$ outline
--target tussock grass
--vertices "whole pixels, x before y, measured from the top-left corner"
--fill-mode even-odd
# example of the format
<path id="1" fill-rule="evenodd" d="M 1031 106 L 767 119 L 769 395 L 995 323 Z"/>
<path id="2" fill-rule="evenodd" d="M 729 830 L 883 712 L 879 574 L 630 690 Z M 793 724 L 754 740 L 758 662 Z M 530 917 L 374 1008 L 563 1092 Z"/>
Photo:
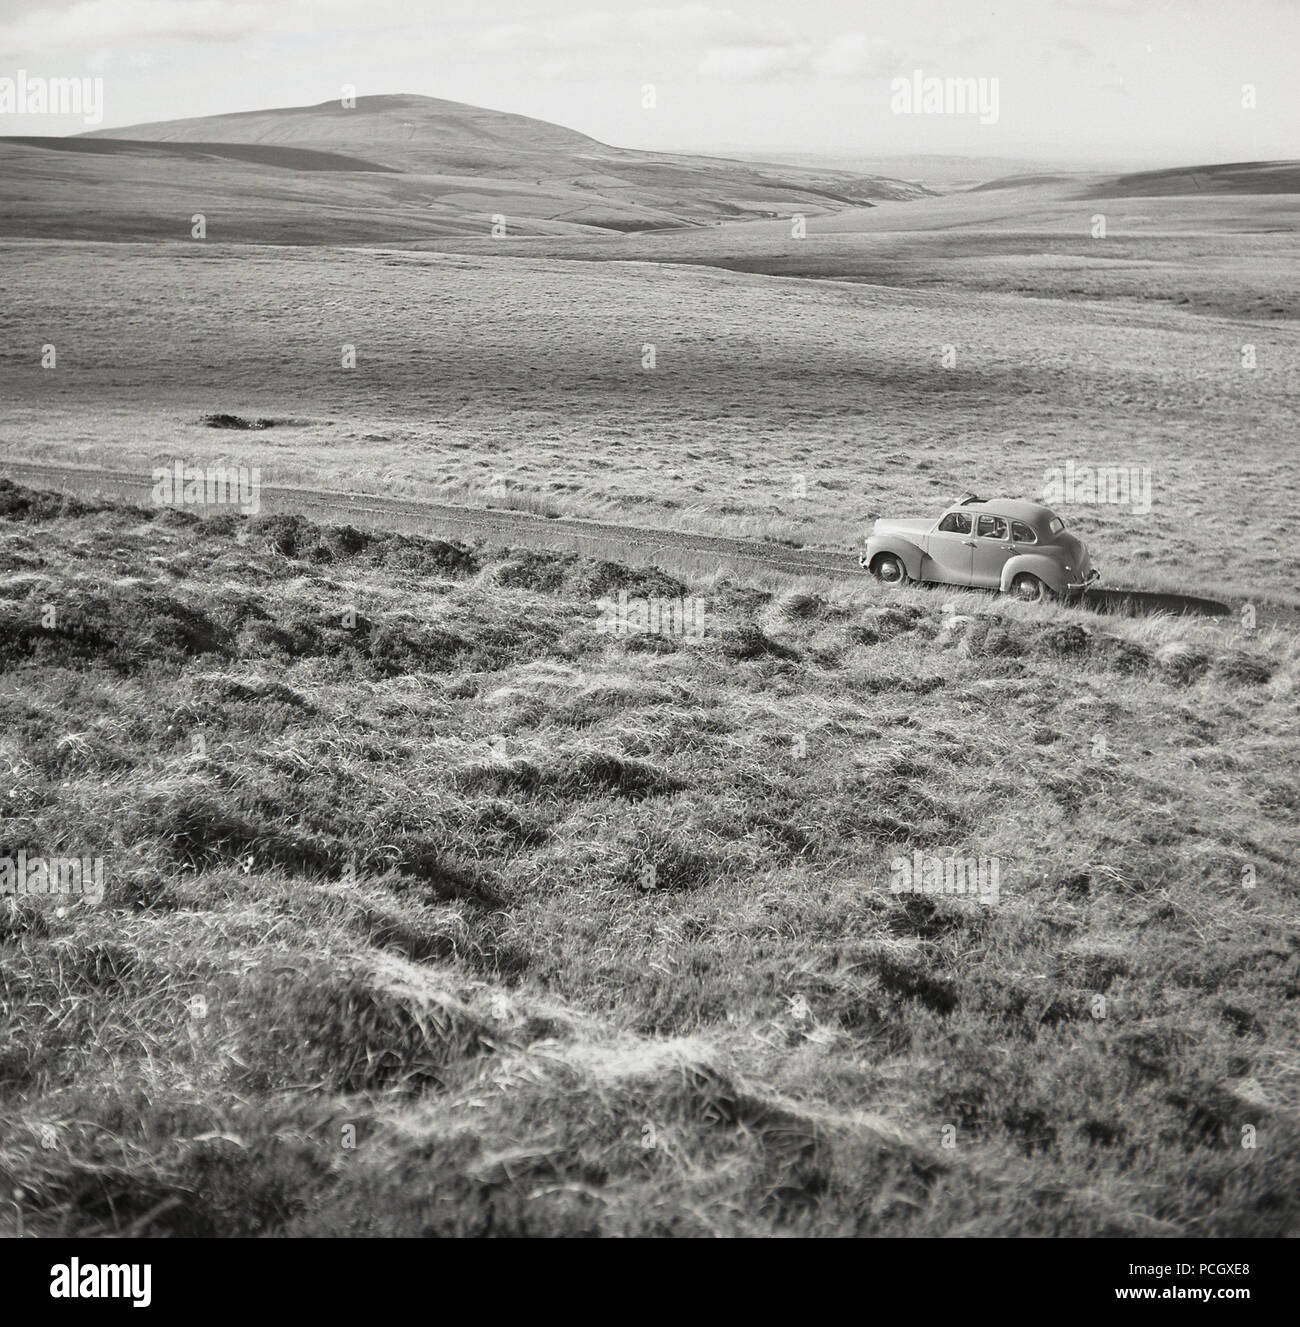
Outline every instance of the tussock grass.
<path id="1" fill-rule="evenodd" d="M 1102 247 L 1076 228 L 1083 202 L 1031 192 L 989 214 L 991 195 L 956 195 L 917 207 L 861 209 L 846 224 L 823 219 L 812 242 L 793 251 L 781 223 L 678 230 L 653 238 L 460 240 L 463 256 L 419 255 L 420 279 L 435 282 L 456 314 L 430 324 L 423 303 L 409 299 L 413 263 L 360 249 L 212 250 L 203 264 L 178 260 L 176 248 L 114 245 L 96 283 L 85 282 L 86 261 L 110 252 L 81 244 L 25 244 L 5 255 L 13 277 L 6 310 L 14 352 L 59 307 L 80 331 L 55 401 L 47 372 L 21 355 L 10 364 L 11 442 L 27 459 L 149 471 L 175 462 L 259 467 L 264 482 L 604 519 L 615 524 L 757 538 L 842 552 L 858 547 L 876 516 L 937 514 L 962 489 L 1034 498 L 1065 464 L 1149 469 L 1151 506 L 1068 503 L 1061 515 L 1086 542 L 1108 585 L 1206 595 L 1230 603 L 1300 605 L 1290 557 L 1297 287 L 1294 199 L 1136 200 Z M 358 373 L 336 373 L 318 353 L 321 301 L 351 308 L 370 361 Z M 247 419 L 274 418 L 284 426 L 263 430 L 205 428 L 201 416 L 223 402 Z M 631 327 L 655 330 L 658 366 L 643 371 Z M 199 361 L 178 326 L 223 355 Z M 958 347 L 959 363 L 946 368 L 936 347 Z M 124 313 L 137 298 L 148 302 L 149 320 Z M 1258 367 L 1243 369 L 1242 345 L 1255 346 Z M 564 261 L 596 254 L 645 262 Z M 437 408 L 431 408 L 430 364 L 437 364 Z"/>
<path id="2" fill-rule="evenodd" d="M 1279 1234 L 1294 1226 L 1297 1183 L 1296 699 L 1300 646 L 1292 634 L 1216 621 L 1111 618 L 969 594 L 733 580 L 542 551 L 497 550 L 315 526 L 298 518 L 206 521 L 112 506 L 63 505 L 1 487 L 0 854 L 103 856 L 105 899 L 0 899 L 0 1185 L 16 1196 L 0 1217 L 9 1232 L 99 1234 L 557 1234 Z M 999 899 L 891 891 L 895 865 L 917 852 L 998 860 Z M 630 636 L 596 628 L 616 592 L 704 598 L 704 637 Z"/>

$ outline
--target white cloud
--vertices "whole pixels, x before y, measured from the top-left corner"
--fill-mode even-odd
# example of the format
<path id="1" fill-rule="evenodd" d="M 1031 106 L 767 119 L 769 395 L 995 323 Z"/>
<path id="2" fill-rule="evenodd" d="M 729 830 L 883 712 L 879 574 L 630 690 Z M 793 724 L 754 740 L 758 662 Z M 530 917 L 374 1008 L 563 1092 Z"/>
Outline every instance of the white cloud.
<path id="1" fill-rule="evenodd" d="M 547 55 L 593 58 L 598 52 L 608 60 L 671 58 L 689 62 L 705 77 L 737 82 L 756 82 L 789 77 L 869 78 L 889 76 L 900 65 L 893 45 L 885 39 L 862 32 L 846 32 L 823 41 L 811 40 L 792 22 L 698 4 L 672 7 L 647 7 L 618 13 L 586 11 L 557 16 L 549 21 L 531 20 L 498 23 L 468 38 L 473 47 L 496 54 L 540 60 Z"/>
<path id="2" fill-rule="evenodd" d="M 796 76 L 829 79 L 876 79 L 890 77 L 904 64 L 892 43 L 885 39 L 856 32 L 841 34 L 823 43 L 794 42 L 756 47 L 721 46 L 709 48 L 697 67 L 702 75 L 739 82 L 758 82 Z"/>
<path id="3" fill-rule="evenodd" d="M 613 37 L 610 17 L 599 15 L 573 15 L 555 19 L 553 23 L 545 24 L 516 22 L 495 25 L 469 37 L 468 44 L 475 49 L 500 54 L 538 55 L 545 52 L 566 51 L 605 45 Z"/>
<path id="4" fill-rule="evenodd" d="M 239 0 L 81 0 L 65 10 L 41 9 L 0 26 L 0 52 L 21 54 L 71 46 L 94 47 L 140 39 L 184 38 L 202 40 L 236 40 L 257 32 L 267 15 L 260 5 Z"/>
<path id="5" fill-rule="evenodd" d="M 707 77 L 714 77 L 736 82 L 765 81 L 783 76 L 803 73 L 807 71 L 812 50 L 809 46 L 796 44 L 785 46 L 737 46 L 715 47 L 706 51 L 698 66 L 698 72 Z"/>
<path id="6" fill-rule="evenodd" d="M 407 0 L 368 0 L 360 7 L 355 0 L 79 0 L 65 8 L 42 7 L 0 24 L 0 53 L 32 58 L 67 48 L 97 49 L 112 45 L 128 49 L 134 44 L 165 41 L 231 42 L 289 35 L 308 37 L 331 31 L 344 31 L 351 37 L 427 23 Z"/>
<path id="7" fill-rule="evenodd" d="M 814 72 L 831 77 L 880 78 L 893 74 L 900 65 L 899 56 L 892 43 L 886 39 L 859 32 L 840 34 L 823 46 L 815 55 L 812 62 Z"/>
<path id="8" fill-rule="evenodd" d="M 795 35 L 788 24 L 741 15 L 733 10 L 700 5 L 672 7 L 646 7 L 619 14 L 602 11 L 582 11 L 540 20 L 500 23 L 469 37 L 470 44 L 479 49 L 528 55 L 544 51 L 610 48 L 624 50 L 635 44 L 681 49 L 753 47 L 770 48 L 793 41 Z"/>
<path id="9" fill-rule="evenodd" d="M 797 34 L 788 23 L 741 14 L 733 10 L 701 5 L 689 5 L 673 8 L 650 8 L 633 11 L 627 20 L 632 36 L 647 40 L 656 40 L 674 44 L 706 44 L 719 47 L 739 47 L 772 48 L 790 44 Z"/>
<path id="10" fill-rule="evenodd" d="M 1048 57 L 1053 62 L 1080 69 L 1090 67 L 1098 63 L 1098 58 L 1091 46 L 1077 39 L 1069 37 L 1058 39 L 1050 50 Z"/>

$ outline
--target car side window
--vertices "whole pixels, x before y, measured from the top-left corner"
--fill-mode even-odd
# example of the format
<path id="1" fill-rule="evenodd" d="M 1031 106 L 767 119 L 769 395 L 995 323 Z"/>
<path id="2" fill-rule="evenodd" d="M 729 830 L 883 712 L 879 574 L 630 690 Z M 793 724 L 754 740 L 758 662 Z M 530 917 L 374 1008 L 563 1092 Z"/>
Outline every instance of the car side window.
<path id="1" fill-rule="evenodd" d="M 981 515 L 978 520 L 978 528 L 977 532 L 980 537 L 999 539 L 1007 539 L 1007 522 L 1002 518 L 989 515 Z"/>
<path id="2" fill-rule="evenodd" d="M 968 513 L 956 512 L 951 512 L 944 516 L 937 529 L 941 532 L 967 534 L 971 533 L 971 517 Z"/>
<path id="3" fill-rule="evenodd" d="M 1037 543 L 1036 535 L 1031 527 L 1021 521 L 1011 521 L 1011 532 L 1013 541 L 1024 543 Z"/>

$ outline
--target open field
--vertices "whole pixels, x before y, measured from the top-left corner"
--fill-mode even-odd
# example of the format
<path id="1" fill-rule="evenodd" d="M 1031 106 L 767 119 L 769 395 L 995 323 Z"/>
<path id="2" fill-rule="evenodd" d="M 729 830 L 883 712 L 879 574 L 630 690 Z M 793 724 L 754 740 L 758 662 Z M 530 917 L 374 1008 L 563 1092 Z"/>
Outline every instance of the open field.
<path id="1" fill-rule="evenodd" d="M 290 517 L 201 519 L 174 509 L 85 506 L 0 485 L 1 850 L 104 857 L 104 900 L 0 902 L 0 990 L 5 1010 L 0 1102 L 0 1219 L 10 1233 L 373 1233 L 1282 1234 L 1295 1230 L 1297 1184 L 1297 690 L 1300 655 L 1293 632 L 1232 633 L 1194 622 L 1095 620 L 1068 609 L 903 591 L 887 603 L 847 588 L 773 593 L 717 576 L 687 580 L 607 562 L 318 527 Z M 996 898 L 892 892 L 894 861 L 917 852 L 999 861 Z M 597 629 L 617 594 L 690 603 L 695 631 L 649 635 Z"/>
<path id="2" fill-rule="evenodd" d="M 559 126 L 425 97 L 372 97 L 353 114 L 333 104 L 0 143 L 0 891 L 19 856 L 101 860 L 104 897 L 0 897 L 0 1197 L 0 1233 L 95 1235 L 676 1234 L 1214 1236 L 1295 1234 L 1300 1206 L 1300 731 L 1300 587 L 1294 550 L 1300 386 L 1300 167 L 1276 161 L 1130 174 L 1042 171 L 957 192 L 968 166 L 942 156 L 946 194 L 816 160 L 787 165 L 616 149 Z M 874 517 L 934 515 L 963 491 L 1036 499 L 1065 469 L 1131 475 L 1133 501 L 1051 498 L 1116 593 L 1068 606 L 917 587 L 888 591 L 854 569 Z M 261 514 L 144 504 L 150 470 L 180 464 L 256 470 Z M 934 879 L 957 862 L 979 877 L 975 893 Z"/>
<path id="3" fill-rule="evenodd" d="M 842 281 L 798 281 L 675 263 L 576 261 L 551 257 L 223 245 L 212 241 L 164 246 L 15 243 L 4 247 L 8 294 L 0 313 L 0 357 L 8 392 L 0 423 L 10 457 L 144 469 L 179 458 L 258 465 L 264 480 L 604 518 L 852 551 L 876 514 L 930 514 L 963 489 L 1036 496 L 1052 466 L 1113 464 L 1150 470 L 1152 510 L 1078 504 L 1063 510 L 1111 584 L 1297 604 L 1290 524 L 1300 338 L 1292 321 L 1196 315 L 1162 300 L 1024 298 L 1010 293 L 895 288 Z M 276 420 L 276 427 L 248 432 L 203 427 L 201 417 L 215 411 Z M 736 250 L 764 242 L 756 225 L 734 228 Z M 42 345 L 56 345 L 57 367 L 41 368 Z M 1006 194 L 979 194 L 978 207 L 1005 206 Z M 356 346 L 356 368 L 340 368 L 342 346 Z M 873 235 L 851 233 L 825 242 L 872 243 Z M 936 234 L 930 256 L 937 273 L 945 237 Z M 954 205 L 950 198 L 906 205 L 920 209 Z M 1242 346 L 1254 346 L 1254 369 L 1244 367 Z"/>
<path id="4" fill-rule="evenodd" d="M 1300 319 L 1300 200 L 1293 189 L 1275 195 L 1215 193 L 1154 198 L 1125 191 L 1122 177 L 1098 176 L 1034 182 L 1003 181 L 1000 187 L 808 217 L 806 240 L 793 241 L 788 219 L 659 234 L 509 237 L 490 242 L 473 233 L 432 238 L 419 246 L 461 253 L 693 263 L 771 275 L 850 281 L 948 293 L 956 300 L 975 292 L 1067 301 L 1106 300 L 1134 311 L 1155 306 L 1252 322 Z M 1105 219 L 1105 237 L 1092 234 L 1098 216 Z"/>

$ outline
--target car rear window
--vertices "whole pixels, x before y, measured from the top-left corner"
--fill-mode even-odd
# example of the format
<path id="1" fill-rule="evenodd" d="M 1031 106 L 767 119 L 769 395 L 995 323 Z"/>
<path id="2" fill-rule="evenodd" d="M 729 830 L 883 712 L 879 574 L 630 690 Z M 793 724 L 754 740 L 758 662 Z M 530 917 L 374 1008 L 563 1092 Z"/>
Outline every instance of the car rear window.
<path id="1" fill-rule="evenodd" d="M 1052 534 L 1059 534 L 1064 528 L 1064 523 L 1062 519 L 1058 517 L 1053 517 L 1049 524 L 1049 529 Z"/>

